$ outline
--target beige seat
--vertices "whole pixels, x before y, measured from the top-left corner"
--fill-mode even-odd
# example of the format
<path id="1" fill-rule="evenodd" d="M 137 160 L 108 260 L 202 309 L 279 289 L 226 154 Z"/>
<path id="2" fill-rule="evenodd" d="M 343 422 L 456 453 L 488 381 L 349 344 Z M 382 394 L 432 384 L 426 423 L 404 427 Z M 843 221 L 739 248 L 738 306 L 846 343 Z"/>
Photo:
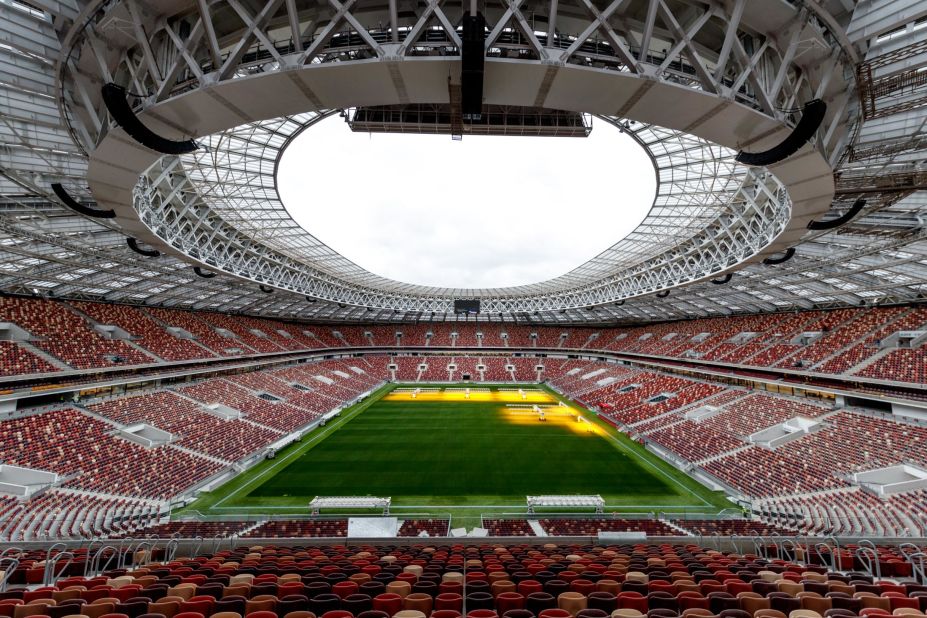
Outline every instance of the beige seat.
<path id="1" fill-rule="evenodd" d="M 464 583 L 464 575 L 459 572 L 450 571 L 443 574 L 442 578 L 442 582 Z"/>
<path id="2" fill-rule="evenodd" d="M 422 593 L 409 593 L 403 600 L 403 609 L 406 610 L 417 611 L 422 613 L 426 616 L 430 616 L 433 608 L 433 598 L 430 594 Z"/>
<path id="3" fill-rule="evenodd" d="M 107 585 L 108 585 L 114 588 L 119 588 L 134 583 L 134 579 L 132 576 L 124 575 L 118 577 L 107 580 Z"/>
<path id="4" fill-rule="evenodd" d="M 645 583 L 649 583 L 649 576 L 645 573 L 637 571 L 630 571 L 626 573 L 625 578 L 626 581 Z"/>
<path id="5" fill-rule="evenodd" d="M 238 583 L 238 584 L 225 587 L 222 594 L 223 598 L 231 596 L 242 596 L 247 598 L 250 594 L 251 585 L 246 583 Z"/>
<path id="6" fill-rule="evenodd" d="M 914 617 L 921 616 L 925 616 L 924 612 L 923 612 L 918 609 L 901 607 L 902 608 L 896 608 L 892 613 L 896 616 L 910 616 Z"/>
<path id="7" fill-rule="evenodd" d="M 637 618 L 643 616 L 644 614 L 637 610 L 629 608 L 623 608 L 614 610 L 611 614 L 611 618 Z"/>
<path id="8" fill-rule="evenodd" d="M 758 610 L 756 614 L 754 614 L 754 618 L 788 618 L 782 611 L 771 609 L 761 609 L 763 610 Z"/>
<path id="9" fill-rule="evenodd" d="M 814 611 L 806 609 L 798 609 L 790 612 L 789 614 L 789 618 L 823 618 L 820 614 Z"/>
<path id="10" fill-rule="evenodd" d="M 175 614 L 179 613 L 180 603 L 173 601 L 166 601 L 162 599 L 157 602 L 149 603 L 148 610 L 149 613 L 157 614 L 161 614 L 168 618 L 172 618 Z"/>
<path id="11" fill-rule="evenodd" d="M 52 599 L 58 602 L 69 599 L 81 598 L 80 597 L 82 590 L 77 588 L 70 588 L 63 590 L 57 590 L 52 592 Z"/>
<path id="12" fill-rule="evenodd" d="M 423 572 L 423 566 L 411 564 L 413 565 L 408 565 L 404 567 L 403 572 L 415 574 L 416 578 L 420 578 Z"/>
<path id="13" fill-rule="evenodd" d="M 240 584 L 246 584 L 250 585 L 253 583 L 254 575 L 252 574 L 240 574 L 230 577 L 229 586 L 234 586 Z"/>
<path id="14" fill-rule="evenodd" d="M 560 593 L 557 599 L 558 605 L 559 608 L 567 611 L 574 616 L 580 611 L 587 608 L 587 597 L 579 592 L 571 591 Z"/>
<path id="15" fill-rule="evenodd" d="M 607 592 L 616 595 L 621 591 L 621 585 L 618 581 L 611 579 L 600 579 L 596 584 L 596 591 Z"/>
<path id="16" fill-rule="evenodd" d="M 411 592 L 411 585 L 408 581 L 395 580 L 388 583 L 386 587 L 386 593 L 394 593 L 404 598 Z"/>
<path id="17" fill-rule="evenodd" d="M 80 610 L 82 614 L 86 615 L 90 618 L 99 618 L 102 616 L 110 613 L 114 613 L 116 604 L 109 602 L 103 603 L 93 603 L 80 606 Z M 166 618 L 172 618 L 173 614 L 166 615 Z"/>
<path id="18" fill-rule="evenodd" d="M 860 600 L 861 606 L 862 609 L 871 608 L 876 608 L 891 612 L 890 598 L 877 596 L 873 593 L 859 592 L 853 595 Z"/>
<path id="19" fill-rule="evenodd" d="M 742 610 L 753 615 L 762 610 L 771 609 L 771 600 L 758 594 L 755 596 L 746 596 L 742 597 L 738 595 L 739 604 Z"/>
<path id="20" fill-rule="evenodd" d="M 192 584 L 181 584 L 167 589 L 167 596 L 178 596 L 186 600 L 188 600 L 194 596 L 196 592 L 196 587 Z"/>
<path id="21" fill-rule="evenodd" d="M 504 592 L 515 592 L 517 587 L 515 583 L 507 580 L 497 580 L 492 583 L 491 588 L 491 592 L 493 595 L 495 597 Z"/>
<path id="22" fill-rule="evenodd" d="M 220 612 L 212 614 L 210 618 L 242 618 L 241 614 L 234 612 L 227 611 L 225 612 Z"/>
<path id="23" fill-rule="evenodd" d="M 684 610 L 682 614 L 683 618 L 691 618 L 710 617 L 715 616 L 710 610 L 703 608 L 689 608 Z"/>
<path id="24" fill-rule="evenodd" d="M 31 603 L 29 604 L 18 605 L 14 607 L 13 614 L 13 618 L 26 618 L 30 616 L 35 616 L 44 615 L 49 604 L 35 604 Z"/>
<path id="25" fill-rule="evenodd" d="M 260 611 L 267 611 L 272 612 L 276 609 L 277 598 L 272 595 L 259 595 L 246 601 L 245 610 L 246 615 L 249 614 Z"/>
<path id="26" fill-rule="evenodd" d="M 393 615 L 393 618 L 426 618 L 426 614 L 420 611 L 416 610 L 402 610 Z"/>
<path id="27" fill-rule="evenodd" d="M 804 585 L 790 580 L 781 579 L 774 583 L 776 583 L 778 591 L 786 593 L 792 596 L 797 596 L 797 594 L 804 591 Z"/>

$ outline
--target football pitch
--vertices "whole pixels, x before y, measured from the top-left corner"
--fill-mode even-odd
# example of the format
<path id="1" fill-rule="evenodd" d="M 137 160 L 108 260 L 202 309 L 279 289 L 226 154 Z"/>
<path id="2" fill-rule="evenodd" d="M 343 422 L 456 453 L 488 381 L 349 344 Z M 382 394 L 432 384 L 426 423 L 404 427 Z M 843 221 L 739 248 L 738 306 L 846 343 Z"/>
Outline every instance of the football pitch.
<path id="1" fill-rule="evenodd" d="M 460 386 L 389 385 L 291 446 L 196 501 L 189 509 L 207 515 L 307 514 L 307 503 L 315 496 L 369 495 L 392 498 L 393 510 L 446 515 L 454 509 L 524 511 L 526 495 L 575 494 L 601 494 L 611 511 L 703 510 L 711 513 L 732 505 L 719 493 L 713 492 L 651 454 L 593 414 L 538 385 L 507 386 Z"/>

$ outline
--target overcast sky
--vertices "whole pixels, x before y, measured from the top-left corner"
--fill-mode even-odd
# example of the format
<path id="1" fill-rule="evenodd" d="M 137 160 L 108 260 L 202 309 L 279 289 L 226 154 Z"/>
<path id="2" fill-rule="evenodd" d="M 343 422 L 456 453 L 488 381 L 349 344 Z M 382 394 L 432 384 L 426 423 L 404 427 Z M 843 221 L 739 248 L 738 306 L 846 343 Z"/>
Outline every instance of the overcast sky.
<path id="1" fill-rule="evenodd" d="M 635 142 L 604 122 L 597 121 L 589 138 L 554 138 L 465 136 L 462 141 L 452 141 L 450 136 L 352 133 L 341 118 L 333 117 L 302 133 L 284 153 L 278 172 L 279 193 L 288 210 L 304 228 L 337 251 L 373 273 L 403 282 L 446 287 L 480 288 L 527 284 L 562 275 L 615 243 L 640 222 L 652 204 L 655 188 L 654 170 L 648 157 Z"/>

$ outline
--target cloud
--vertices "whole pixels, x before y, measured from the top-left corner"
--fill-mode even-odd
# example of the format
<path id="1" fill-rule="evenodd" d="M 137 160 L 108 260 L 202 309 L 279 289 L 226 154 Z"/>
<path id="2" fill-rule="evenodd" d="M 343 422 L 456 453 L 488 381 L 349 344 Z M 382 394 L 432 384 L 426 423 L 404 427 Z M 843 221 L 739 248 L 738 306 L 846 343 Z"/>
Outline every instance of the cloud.
<path id="1" fill-rule="evenodd" d="M 301 226 L 340 253 L 375 274 L 409 283 L 447 287 L 476 288 L 521 285 L 546 280 L 566 273 L 614 244 L 640 223 L 652 204 L 655 188 L 654 169 L 648 157 L 634 141 L 600 120 L 589 138 L 556 138 L 467 136 L 461 141 L 452 141 L 449 136 L 352 133 L 340 118 L 333 117 L 302 133 L 284 153 L 278 171 L 278 185 L 283 203 Z"/>

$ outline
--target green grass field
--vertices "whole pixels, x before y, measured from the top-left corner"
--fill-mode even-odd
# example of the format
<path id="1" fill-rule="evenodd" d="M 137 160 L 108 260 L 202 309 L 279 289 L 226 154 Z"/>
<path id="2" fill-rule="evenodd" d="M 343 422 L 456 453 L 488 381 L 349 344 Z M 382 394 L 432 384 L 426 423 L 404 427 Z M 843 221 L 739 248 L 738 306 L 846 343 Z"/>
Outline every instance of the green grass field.
<path id="1" fill-rule="evenodd" d="M 529 408 L 512 407 L 533 403 L 555 407 L 561 397 L 536 385 L 528 386 L 530 399 L 523 403 L 517 393 L 503 392 L 494 387 L 490 393 L 475 393 L 466 401 L 461 392 L 424 393 L 414 399 L 391 384 L 300 441 L 197 500 L 187 509 L 207 516 L 226 515 L 307 514 L 307 502 L 317 495 L 368 495 L 392 497 L 394 510 L 471 517 L 491 511 L 523 511 L 527 494 L 601 494 L 611 510 L 702 510 L 714 512 L 732 505 L 721 494 L 713 492 L 651 454 L 578 405 L 545 408 L 545 422 Z"/>

